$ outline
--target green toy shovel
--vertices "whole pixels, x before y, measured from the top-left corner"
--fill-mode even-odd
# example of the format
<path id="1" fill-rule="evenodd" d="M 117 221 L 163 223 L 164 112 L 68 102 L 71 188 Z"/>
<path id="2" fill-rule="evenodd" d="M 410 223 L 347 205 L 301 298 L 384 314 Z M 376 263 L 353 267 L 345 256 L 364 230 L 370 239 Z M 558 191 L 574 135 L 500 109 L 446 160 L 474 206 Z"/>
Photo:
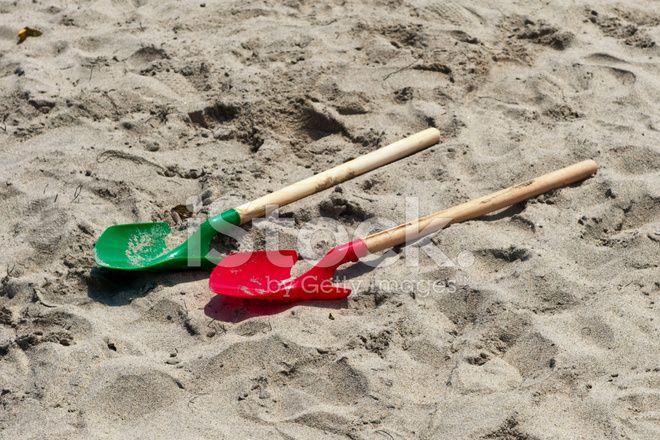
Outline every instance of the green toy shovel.
<path id="1" fill-rule="evenodd" d="M 208 267 L 218 263 L 209 256 L 211 241 L 215 235 L 232 227 L 246 223 L 253 219 L 264 215 L 267 208 L 283 206 L 326 189 L 427 148 L 439 142 L 440 134 L 436 128 L 429 128 L 408 137 L 269 194 L 235 208 L 227 210 L 214 217 L 208 218 L 185 242 L 171 250 L 167 250 L 166 239 L 170 232 L 170 226 L 164 222 L 115 225 L 106 229 L 95 244 L 95 256 L 97 264 L 101 267 L 120 270 L 144 270 L 198 268 L 200 266 Z"/>

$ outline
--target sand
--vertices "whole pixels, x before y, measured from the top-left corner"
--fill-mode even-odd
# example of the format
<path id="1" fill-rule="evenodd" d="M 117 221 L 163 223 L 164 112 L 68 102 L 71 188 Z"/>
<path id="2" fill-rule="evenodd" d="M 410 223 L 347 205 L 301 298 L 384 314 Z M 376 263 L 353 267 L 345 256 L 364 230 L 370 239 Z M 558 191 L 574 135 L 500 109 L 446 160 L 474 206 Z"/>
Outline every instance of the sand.
<path id="1" fill-rule="evenodd" d="M 499 439 L 654 439 L 660 437 L 660 316 L 658 312 L 660 221 L 660 12 L 655 1 L 528 2 L 448 1 L 373 2 L 108 0 L 90 1 L 0 1 L 0 277 L 0 437 L 4 438 Z M 359 266 L 341 273 L 355 289 L 348 301 L 269 308 L 221 301 L 207 290 L 208 273 L 110 274 L 94 269 L 93 245 L 103 229 L 116 223 L 175 219 L 188 213 L 180 206 L 199 198 L 199 213 L 228 208 L 430 126 L 441 129 L 444 142 L 426 151 L 285 208 L 285 243 L 296 245 L 294 231 L 323 214 L 352 230 L 368 217 L 405 221 L 407 199 L 415 198 L 423 215 L 584 159 L 594 159 L 602 166 L 598 176 L 488 217 L 450 227 L 426 245 L 443 253 L 440 265 L 418 248 L 405 248 L 375 271 Z M 16 34 L 25 25 L 44 33 L 16 45 Z M 409 265 L 417 250 L 421 266 Z"/>

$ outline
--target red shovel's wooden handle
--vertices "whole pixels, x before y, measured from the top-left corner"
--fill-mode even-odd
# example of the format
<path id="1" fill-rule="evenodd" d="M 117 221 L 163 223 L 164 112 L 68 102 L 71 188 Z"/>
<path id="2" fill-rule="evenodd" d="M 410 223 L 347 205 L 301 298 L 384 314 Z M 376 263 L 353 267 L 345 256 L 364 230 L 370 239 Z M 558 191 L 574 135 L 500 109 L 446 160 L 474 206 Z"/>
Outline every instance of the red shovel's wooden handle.
<path id="1" fill-rule="evenodd" d="M 450 224 L 476 218 L 560 187 L 583 180 L 597 172 L 598 166 L 594 160 L 586 160 L 541 176 L 534 179 L 467 202 L 420 218 L 414 221 L 383 231 L 375 233 L 365 238 L 364 241 L 368 249 L 372 253 L 387 249 L 435 232 Z"/>

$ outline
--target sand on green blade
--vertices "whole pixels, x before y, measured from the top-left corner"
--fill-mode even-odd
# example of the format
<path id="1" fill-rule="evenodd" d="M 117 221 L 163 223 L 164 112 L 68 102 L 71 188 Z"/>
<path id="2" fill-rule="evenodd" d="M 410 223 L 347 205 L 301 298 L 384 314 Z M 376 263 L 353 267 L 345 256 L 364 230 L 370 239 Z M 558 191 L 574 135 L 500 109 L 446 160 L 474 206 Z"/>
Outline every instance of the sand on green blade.
<path id="1" fill-rule="evenodd" d="M 110 269 L 131 271 L 171 269 L 182 269 L 208 267 L 218 263 L 209 256 L 211 241 L 215 235 L 221 232 L 230 225 L 240 225 L 240 216 L 236 210 L 230 209 L 205 221 L 184 243 L 172 249 L 167 249 L 167 239 L 171 232 L 170 226 L 165 222 L 116 225 L 106 229 L 95 244 L 95 255 L 96 263 L 101 267 Z"/>

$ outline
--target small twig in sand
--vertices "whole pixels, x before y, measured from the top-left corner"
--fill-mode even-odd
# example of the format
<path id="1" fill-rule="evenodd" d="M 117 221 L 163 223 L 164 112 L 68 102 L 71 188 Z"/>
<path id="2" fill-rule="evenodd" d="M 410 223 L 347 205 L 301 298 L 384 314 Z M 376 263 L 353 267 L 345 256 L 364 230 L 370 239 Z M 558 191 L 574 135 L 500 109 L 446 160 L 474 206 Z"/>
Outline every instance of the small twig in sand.
<path id="1" fill-rule="evenodd" d="M 103 95 L 107 98 L 112 105 L 116 113 L 117 109 L 117 105 L 114 100 L 109 94 L 108 91 L 102 91 Z"/>
<path id="2" fill-rule="evenodd" d="M 79 184 L 76 188 L 74 192 L 74 195 L 72 199 L 72 202 L 75 202 L 80 195 L 82 190 L 82 184 Z"/>
<path id="3" fill-rule="evenodd" d="M 394 440 L 394 437 L 388 432 L 383 429 L 379 429 L 381 430 L 377 430 L 373 432 L 376 433 L 380 434 L 384 437 Z"/>
<path id="4" fill-rule="evenodd" d="M 211 393 L 200 393 L 202 394 L 197 394 L 190 398 L 188 402 L 188 407 L 198 398 L 202 396 L 208 395 Z"/>
<path id="5" fill-rule="evenodd" d="M 510 105 L 519 106 L 519 104 L 513 101 L 506 101 L 495 97 L 489 96 L 477 96 L 476 99 L 489 99 L 494 100 L 498 102 Z"/>
<path id="6" fill-rule="evenodd" d="M 57 308 L 58 306 L 57 304 L 53 304 L 45 301 L 43 299 L 39 293 L 38 290 L 35 290 L 35 292 L 36 300 L 44 306 L 48 308 Z"/>
<path id="7" fill-rule="evenodd" d="M 416 60 L 411 63 L 405 66 L 394 71 L 389 73 L 383 77 L 383 81 L 385 81 L 390 77 L 395 74 L 399 73 L 405 70 L 410 68 L 418 62 L 418 60 Z"/>
<path id="8" fill-rule="evenodd" d="M 97 155 L 96 160 L 98 163 L 102 163 L 109 159 L 114 158 L 119 158 L 129 160 L 137 164 L 144 165 L 149 165 L 153 167 L 156 167 L 159 171 L 164 172 L 165 168 L 153 162 L 147 160 L 141 157 L 120 151 L 116 150 L 107 150 L 102 152 Z"/>
<path id="9" fill-rule="evenodd" d="M 91 82 L 94 68 L 95 66 L 95 64 L 92 64 L 90 68 L 90 73 L 88 82 Z"/>

